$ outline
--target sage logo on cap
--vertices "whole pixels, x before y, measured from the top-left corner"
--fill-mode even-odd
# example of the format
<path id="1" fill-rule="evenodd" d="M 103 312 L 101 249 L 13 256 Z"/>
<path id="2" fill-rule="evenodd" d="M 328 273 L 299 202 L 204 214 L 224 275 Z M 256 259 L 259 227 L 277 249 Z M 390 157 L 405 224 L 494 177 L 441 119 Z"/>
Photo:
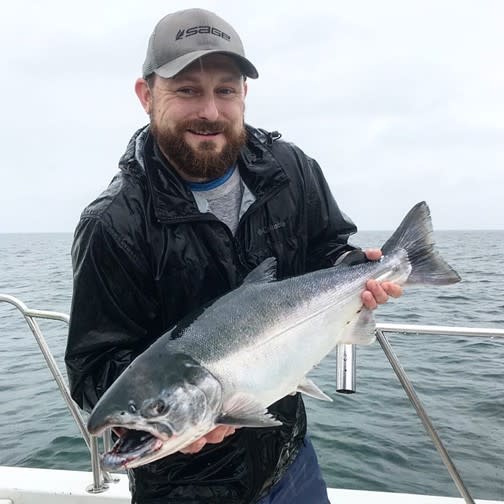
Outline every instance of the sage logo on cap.
<path id="1" fill-rule="evenodd" d="M 177 41 L 185 37 L 188 37 L 199 34 L 211 34 L 216 36 L 221 37 L 225 40 L 230 41 L 231 37 L 227 34 L 214 27 L 208 26 L 197 26 L 186 29 L 188 30 L 182 29 L 178 31 L 176 38 Z"/>

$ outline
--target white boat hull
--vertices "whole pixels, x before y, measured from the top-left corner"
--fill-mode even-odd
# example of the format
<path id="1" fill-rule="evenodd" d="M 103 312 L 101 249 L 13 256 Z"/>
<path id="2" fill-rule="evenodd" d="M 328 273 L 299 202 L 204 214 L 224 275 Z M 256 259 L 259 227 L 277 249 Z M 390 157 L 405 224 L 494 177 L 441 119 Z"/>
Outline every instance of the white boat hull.
<path id="1" fill-rule="evenodd" d="M 97 494 L 91 494 L 86 490 L 92 483 L 92 472 L 27 468 L 0 466 L 0 504 L 129 504 L 130 500 L 127 477 L 123 474 L 116 475 L 118 482 L 109 484 L 109 488 L 104 492 Z M 366 501 L 375 504 L 463 504 L 463 498 L 457 498 L 398 493 L 337 489 L 329 489 L 329 496 L 332 503 L 337 504 L 361 504 Z M 479 504 L 504 504 L 504 501 L 484 500 L 475 500 Z"/>

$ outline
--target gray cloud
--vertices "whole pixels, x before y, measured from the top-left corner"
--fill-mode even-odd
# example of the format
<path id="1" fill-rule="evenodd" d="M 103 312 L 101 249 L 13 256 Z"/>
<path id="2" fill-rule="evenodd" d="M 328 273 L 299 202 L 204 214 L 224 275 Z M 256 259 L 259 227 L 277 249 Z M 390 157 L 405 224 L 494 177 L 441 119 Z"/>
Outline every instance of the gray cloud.
<path id="1" fill-rule="evenodd" d="M 198 3 L 225 16 L 241 33 L 248 54 L 260 71 L 260 79 L 249 83 L 246 119 L 254 125 L 279 130 L 320 162 L 338 203 L 364 229 L 392 229 L 405 211 L 419 199 L 429 201 L 437 228 L 504 228 L 504 176 L 501 169 L 504 159 L 504 72 L 501 62 L 504 40 L 501 24 L 504 6 L 500 1 L 362 1 L 354 2 L 314 2 L 294 8 L 288 3 L 255 2 L 253 9 L 231 1 L 202 1 Z M 1 73 L 3 96 L 1 137 L 0 232 L 33 231 L 72 231 L 83 207 L 109 183 L 130 135 L 147 120 L 132 89 L 144 58 L 147 40 L 156 21 L 167 12 L 167 2 L 149 1 L 149 9 L 135 1 L 78 4 L 54 0 L 46 2 L 17 2 L 3 8 L 0 24 L 0 43 L 5 51 Z M 170 9 L 186 8 L 186 2 L 170 2 Z"/>

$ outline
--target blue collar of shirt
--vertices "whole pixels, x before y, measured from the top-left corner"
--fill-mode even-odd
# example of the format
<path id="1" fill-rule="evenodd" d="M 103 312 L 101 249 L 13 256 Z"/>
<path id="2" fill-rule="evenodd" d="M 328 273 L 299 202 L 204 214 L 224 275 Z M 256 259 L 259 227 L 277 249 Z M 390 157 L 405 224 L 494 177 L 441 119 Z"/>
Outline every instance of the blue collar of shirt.
<path id="1" fill-rule="evenodd" d="M 196 182 L 186 182 L 187 187 L 192 191 L 207 191 L 218 187 L 226 182 L 232 175 L 235 169 L 235 166 L 231 166 L 225 173 L 225 174 L 218 178 L 207 182 L 198 183 Z"/>

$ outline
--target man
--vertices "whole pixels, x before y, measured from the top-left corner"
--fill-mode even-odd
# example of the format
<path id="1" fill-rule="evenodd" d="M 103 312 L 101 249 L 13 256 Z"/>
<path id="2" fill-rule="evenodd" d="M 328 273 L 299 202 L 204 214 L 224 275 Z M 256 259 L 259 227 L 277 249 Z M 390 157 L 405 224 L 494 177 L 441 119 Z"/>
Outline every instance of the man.
<path id="1" fill-rule="evenodd" d="M 338 208 L 317 163 L 294 145 L 279 141 L 279 135 L 252 128 L 244 123 L 244 105 L 248 78 L 258 78 L 257 70 L 245 56 L 240 38 L 231 26 L 213 13 L 199 9 L 190 9 L 167 15 L 157 24 L 150 38 L 142 77 L 136 81 L 135 91 L 150 120 L 150 125 L 136 132 L 120 162 L 120 171 L 107 190 L 82 213 L 73 244 L 74 290 L 66 359 L 72 395 L 79 405 L 89 411 L 109 386 L 138 354 L 187 314 L 239 285 L 248 272 L 268 256 L 276 256 L 280 278 L 331 266 L 339 257 L 353 249 L 346 241 L 357 228 Z M 328 503 L 326 490 L 311 443 L 306 436 L 306 415 L 299 393 L 276 402 L 269 410 L 284 424 L 279 428 L 257 429 L 220 426 L 183 451 L 129 472 L 134 503 L 141 504 L 192 503 Z M 365 306 L 372 308 L 401 293 L 399 285 L 370 281 L 362 295 Z M 367 251 L 368 260 L 379 259 L 380 250 Z"/>

